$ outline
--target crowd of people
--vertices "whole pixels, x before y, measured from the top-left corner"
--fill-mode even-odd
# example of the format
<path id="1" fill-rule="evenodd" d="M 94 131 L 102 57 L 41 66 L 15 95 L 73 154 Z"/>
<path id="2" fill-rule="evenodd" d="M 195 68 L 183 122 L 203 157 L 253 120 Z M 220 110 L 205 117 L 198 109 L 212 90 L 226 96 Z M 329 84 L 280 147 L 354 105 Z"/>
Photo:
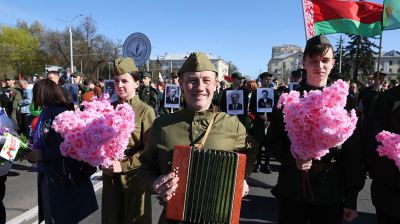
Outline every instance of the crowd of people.
<path id="1" fill-rule="evenodd" d="M 115 71 L 113 85 L 107 85 L 103 79 L 94 80 L 76 72 L 67 78 L 57 71 L 48 71 L 44 77 L 18 79 L 19 89 L 15 84 L 15 76 L 7 75 L 3 81 L 0 93 L 1 106 L 19 126 L 19 132 L 32 137 L 34 150 L 25 157 L 30 161 L 38 164 L 39 218 L 47 223 L 77 223 L 98 208 L 89 174 L 79 180 L 65 180 L 65 160 L 59 149 L 62 139 L 51 127 L 52 120 L 62 111 L 80 109 L 80 104 L 102 94 L 117 95 L 114 105 L 126 102 L 135 110 L 135 130 L 132 134 L 123 160 L 115 161 L 110 168 L 99 167 L 103 170 L 102 223 L 152 223 L 150 194 L 156 194 L 165 202 L 172 198 L 180 180 L 171 169 L 172 152 L 175 145 L 194 145 L 204 141 L 204 148 L 247 153 L 246 175 L 256 172 L 271 173 L 270 159 L 274 158 L 280 162 L 278 181 L 272 192 L 279 202 L 279 223 L 327 223 L 341 223 L 343 219 L 350 222 L 357 217 L 357 195 L 364 185 L 366 175 L 372 178 L 372 198 L 379 224 L 400 223 L 399 209 L 400 191 L 400 172 L 392 160 L 378 156 L 376 134 L 383 130 L 400 134 L 400 90 L 396 81 L 386 82 L 384 73 L 377 72 L 368 77 L 368 83 L 349 82 L 350 88 L 347 98 L 346 110 L 356 109 L 359 121 L 353 135 L 342 145 L 337 147 L 319 160 L 295 158 L 290 151 L 291 142 L 286 131 L 282 111 L 276 107 L 280 95 L 291 90 L 303 91 L 320 90 L 342 77 L 336 74 L 330 74 L 334 65 L 333 48 L 325 36 L 316 36 L 307 41 L 303 59 L 303 68 L 292 72 L 290 84 L 281 83 L 268 72 L 261 73 L 256 80 L 248 80 L 239 72 L 232 73 L 230 82 L 218 80 L 218 71 L 204 53 L 195 52 L 190 55 L 177 73 L 173 73 L 164 81 L 152 79 L 152 72 L 139 72 L 132 58 L 119 58 L 115 60 Z M 303 175 L 306 170 L 313 191 L 305 194 Z M 167 219 L 164 212 L 160 218 L 160 223 L 178 223 Z M 249 189 L 245 179 L 243 196 L 247 195 Z M 210 124 L 210 132 L 205 134 Z"/>

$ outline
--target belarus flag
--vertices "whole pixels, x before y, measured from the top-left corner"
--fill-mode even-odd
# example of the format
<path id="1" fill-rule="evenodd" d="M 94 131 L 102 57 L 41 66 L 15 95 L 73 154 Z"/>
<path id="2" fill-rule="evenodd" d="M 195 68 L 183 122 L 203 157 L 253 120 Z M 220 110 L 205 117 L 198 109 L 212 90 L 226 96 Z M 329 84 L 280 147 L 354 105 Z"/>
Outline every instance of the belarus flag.
<path id="1" fill-rule="evenodd" d="M 373 37 L 382 33 L 382 25 L 383 5 L 375 3 L 364 1 L 340 0 L 302 0 L 303 4 L 304 16 L 307 40 L 315 35 L 326 34 L 343 33 L 360 35 L 366 37 Z"/>

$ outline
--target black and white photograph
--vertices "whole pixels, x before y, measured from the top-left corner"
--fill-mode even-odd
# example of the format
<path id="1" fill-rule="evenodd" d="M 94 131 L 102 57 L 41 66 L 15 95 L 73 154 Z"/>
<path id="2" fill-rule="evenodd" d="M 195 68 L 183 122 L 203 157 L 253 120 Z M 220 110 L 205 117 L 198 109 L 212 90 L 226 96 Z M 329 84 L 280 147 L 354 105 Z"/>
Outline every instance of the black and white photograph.
<path id="1" fill-rule="evenodd" d="M 167 84 L 166 86 L 164 102 L 165 108 L 179 108 L 180 106 L 180 87 L 177 85 L 171 84 Z"/>
<path id="2" fill-rule="evenodd" d="M 258 88 L 257 91 L 257 112 L 272 112 L 272 111 L 274 104 L 274 92 L 273 88 Z"/>
<path id="3" fill-rule="evenodd" d="M 299 83 L 297 82 L 290 82 L 289 85 L 289 89 L 290 91 L 295 90 L 297 90 L 299 87 Z"/>
<path id="4" fill-rule="evenodd" d="M 110 97 L 110 99 L 109 97 L 110 102 L 116 102 L 118 99 L 118 95 L 116 91 L 115 92 L 115 87 L 114 80 L 105 80 L 104 83 L 104 89 L 103 93 L 108 93 Z"/>
<path id="5" fill-rule="evenodd" d="M 229 90 L 227 91 L 226 92 L 227 96 L 226 97 L 228 107 L 227 108 L 227 113 L 233 115 L 237 115 L 244 114 L 244 107 L 243 91 L 241 90 Z"/>

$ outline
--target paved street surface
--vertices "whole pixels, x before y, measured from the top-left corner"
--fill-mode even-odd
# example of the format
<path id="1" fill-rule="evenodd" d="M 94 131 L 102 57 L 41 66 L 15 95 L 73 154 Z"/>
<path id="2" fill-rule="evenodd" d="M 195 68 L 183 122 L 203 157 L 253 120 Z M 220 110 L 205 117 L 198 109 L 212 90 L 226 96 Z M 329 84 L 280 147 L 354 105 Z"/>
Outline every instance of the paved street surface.
<path id="1" fill-rule="evenodd" d="M 37 198 L 36 173 L 28 172 L 31 164 L 27 162 L 14 164 L 6 183 L 7 187 L 4 201 L 7 211 L 7 224 L 30 224 L 37 223 Z M 277 217 L 278 213 L 276 200 L 271 194 L 270 189 L 275 185 L 277 177 L 277 171 L 279 167 L 279 163 L 273 162 L 272 168 L 273 170 L 272 174 L 254 173 L 248 178 L 248 182 L 251 188 L 249 195 L 244 198 L 242 204 L 241 219 L 240 223 L 247 224 L 277 223 Z M 376 224 L 375 217 L 375 210 L 371 203 L 369 188 L 370 186 L 370 180 L 367 180 L 364 188 L 359 196 L 358 203 L 359 217 L 352 223 L 357 224 Z M 101 223 L 100 209 L 80 223 L 84 224 L 92 224 Z M 99 205 L 101 205 L 101 195 L 102 185 L 100 176 L 95 176 L 93 180 Z M 162 208 L 158 205 L 157 199 L 153 197 L 153 223 L 157 223 L 158 217 Z M 97 175 L 101 175 L 99 172 Z"/>

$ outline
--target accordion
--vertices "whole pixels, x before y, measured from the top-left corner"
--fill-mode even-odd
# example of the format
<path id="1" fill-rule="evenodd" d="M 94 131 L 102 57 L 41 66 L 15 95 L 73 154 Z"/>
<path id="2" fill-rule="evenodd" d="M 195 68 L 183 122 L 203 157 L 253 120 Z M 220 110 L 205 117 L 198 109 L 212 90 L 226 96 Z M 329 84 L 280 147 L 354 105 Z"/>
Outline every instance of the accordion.
<path id="1" fill-rule="evenodd" d="M 190 146 L 174 146 L 172 169 L 179 178 L 178 186 L 172 198 L 168 201 L 166 211 L 166 217 L 169 219 L 190 223 L 239 223 L 241 203 L 246 162 L 246 155 L 234 152 L 229 152 L 218 150 L 199 150 Z"/>

